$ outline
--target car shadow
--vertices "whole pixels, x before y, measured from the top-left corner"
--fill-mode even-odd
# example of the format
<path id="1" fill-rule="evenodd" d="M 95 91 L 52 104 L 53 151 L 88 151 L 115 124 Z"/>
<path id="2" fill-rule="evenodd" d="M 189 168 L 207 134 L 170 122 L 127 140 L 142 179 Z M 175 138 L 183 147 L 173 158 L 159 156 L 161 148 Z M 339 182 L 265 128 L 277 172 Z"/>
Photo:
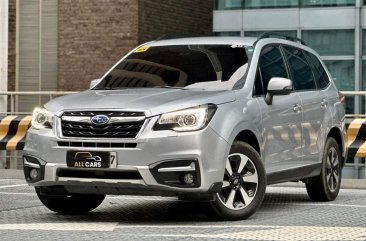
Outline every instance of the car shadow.
<path id="1" fill-rule="evenodd" d="M 151 224 L 168 223 L 172 224 L 177 223 L 203 222 L 221 221 L 212 215 L 212 211 L 205 202 L 180 201 L 172 199 L 166 199 L 162 198 L 156 199 L 146 198 L 145 201 L 143 197 L 128 199 L 131 197 L 117 197 L 115 198 L 107 198 L 100 207 L 89 213 L 84 215 L 75 215 L 77 216 L 55 214 L 49 211 L 38 217 L 44 220 L 62 222 L 62 221 L 87 222 L 117 222 L 131 225 Z M 261 206 L 254 217 L 256 220 L 261 219 L 263 213 L 273 212 L 278 215 L 281 210 L 285 213 L 289 205 L 294 204 L 307 203 L 311 202 L 306 194 L 280 193 L 267 193 Z"/>

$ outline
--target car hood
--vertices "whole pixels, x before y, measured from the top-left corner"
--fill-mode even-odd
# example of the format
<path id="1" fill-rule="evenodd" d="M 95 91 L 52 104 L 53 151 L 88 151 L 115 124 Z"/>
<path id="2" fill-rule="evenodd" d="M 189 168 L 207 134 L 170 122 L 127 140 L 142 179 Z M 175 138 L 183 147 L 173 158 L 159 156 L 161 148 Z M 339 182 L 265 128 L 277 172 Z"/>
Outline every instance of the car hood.
<path id="1" fill-rule="evenodd" d="M 150 88 L 140 88 L 138 89 L 106 90 L 88 90 L 75 94 L 63 96 L 52 100 L 45 105 L 45 108 L 54 113 L 58 114 L 66 110 L 118 109 L 139 110 L 144 111 L 147 116 L 152 116 L 167 112 L 209 103 L 220 104 L 235 101 L 235 96 L 234 91 L 230 90 L 218 91 L 209 91 L 182 89 Z"/>

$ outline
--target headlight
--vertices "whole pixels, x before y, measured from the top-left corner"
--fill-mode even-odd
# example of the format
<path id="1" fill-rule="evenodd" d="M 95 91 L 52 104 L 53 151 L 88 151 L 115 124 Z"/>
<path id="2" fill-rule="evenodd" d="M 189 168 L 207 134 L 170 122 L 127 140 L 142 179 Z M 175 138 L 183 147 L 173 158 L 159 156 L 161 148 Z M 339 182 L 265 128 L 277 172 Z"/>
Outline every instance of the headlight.
<path id="1" fill-rule="evenodd" d="M 51 128 L 52 128 L 54 114 L 50 112 L 45 109 L 41 108 L 35 108 L 33 112 L 32 119 L 32 127 L 36 129 Z"/>
<path id="2" fill-rule="evenodd" d="M 186 131 L 194 131 L 202 129 L 208 124 L 215 112 L 218 106 L 211 104 L 204 105 L 195 107 L 173 112 L 162 114 L 157 122 L 154 126 L 153 130 L 172 130 L 181 132 Z"/>

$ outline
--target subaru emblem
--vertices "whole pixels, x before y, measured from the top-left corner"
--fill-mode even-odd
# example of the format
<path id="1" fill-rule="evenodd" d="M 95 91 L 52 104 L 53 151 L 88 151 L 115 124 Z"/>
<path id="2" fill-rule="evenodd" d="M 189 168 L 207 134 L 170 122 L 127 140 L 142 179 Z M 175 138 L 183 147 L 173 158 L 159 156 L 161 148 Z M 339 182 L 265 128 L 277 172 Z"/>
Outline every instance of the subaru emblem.
<path id="1" fill-rule="evenodd" d="M 109 121 L 109 117 L 105 115 L 95 115 L 97 116 L 93 116 L 91 119 L 91 123 L 97 125 L 103 125 L 108 123 Z"/>

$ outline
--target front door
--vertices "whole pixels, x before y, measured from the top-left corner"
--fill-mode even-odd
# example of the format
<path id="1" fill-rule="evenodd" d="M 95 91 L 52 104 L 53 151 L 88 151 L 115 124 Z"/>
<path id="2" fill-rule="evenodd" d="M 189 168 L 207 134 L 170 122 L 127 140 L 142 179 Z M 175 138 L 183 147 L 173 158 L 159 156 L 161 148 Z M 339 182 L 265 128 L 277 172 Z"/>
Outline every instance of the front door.
<path id="1" fill-rule="evenodd" d="M 302 123 L 301 101 L 297 93 L 293 91 L 290 95 L 274 96 L 272 104 L 268 105 L 264 99 L 267 92 L 268 81 L 273 77 L 277 77 L 290 78 L 286 68 L 283 56 L 278 45 L 272 45 L 263 48 L 260 56 L 258 69 L 255 84 L 255 95 L 260 106 L 260 110 L 262 118 L 262 137 L 264 141 L 263 145 L 263 157 L 267 173 L 273 173 L 294 168 L 302 162 L 302 132 L 301 121 Z"/>

